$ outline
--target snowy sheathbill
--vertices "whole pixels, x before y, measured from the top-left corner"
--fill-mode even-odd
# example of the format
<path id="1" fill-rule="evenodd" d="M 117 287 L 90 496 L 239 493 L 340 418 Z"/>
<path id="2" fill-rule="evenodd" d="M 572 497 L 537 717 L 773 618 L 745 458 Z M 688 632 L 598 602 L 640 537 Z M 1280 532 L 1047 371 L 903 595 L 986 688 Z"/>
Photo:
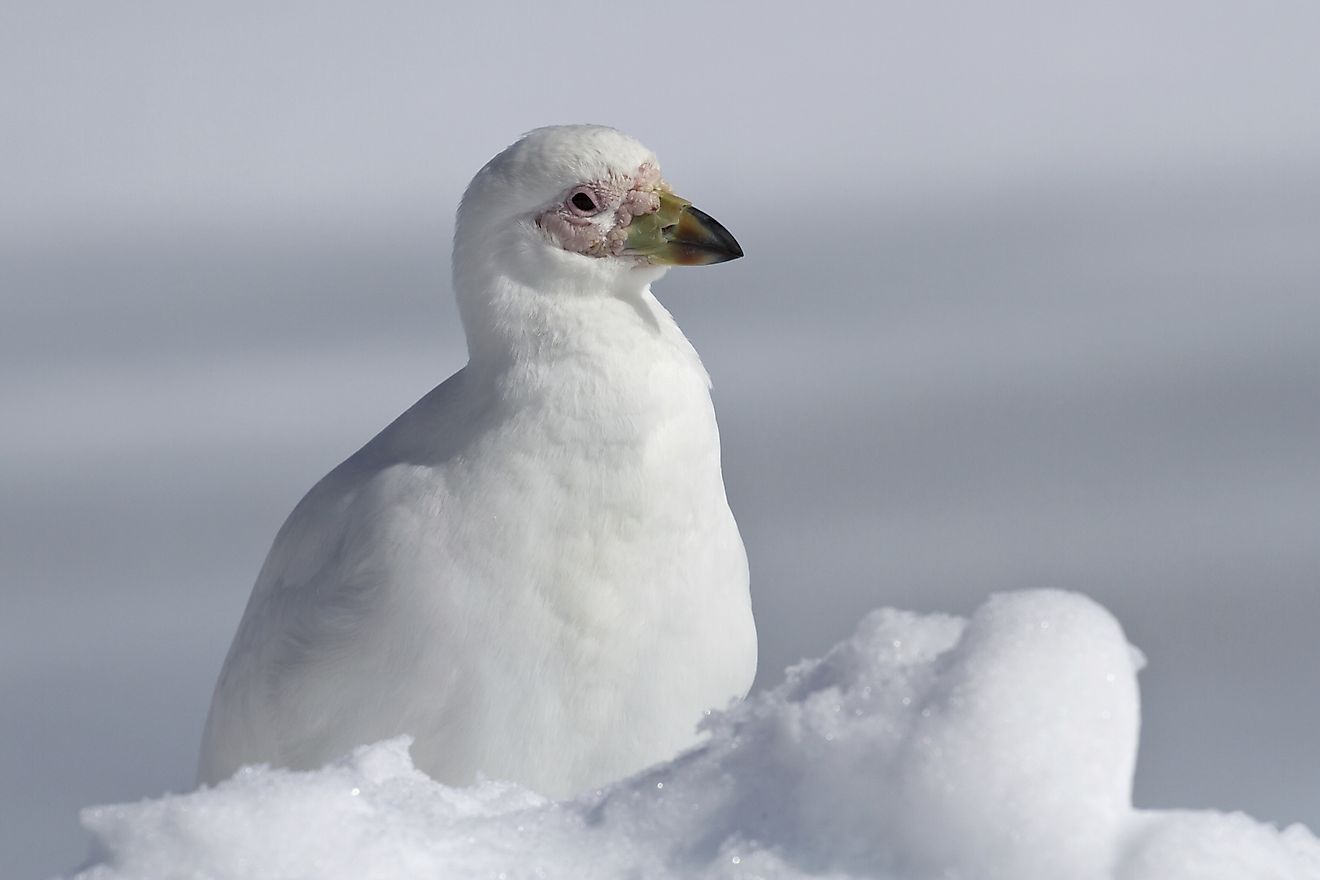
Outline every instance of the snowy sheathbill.
<path id="1" fill-rule="evenodd" d="M 469 362 L 313 487 L 282 526 L 264 563 L 217 683 L 201 749 L 200 780 L 216 783 L 250 762 L 310 769 L 368 742 L 410 733 L 416 766 L 442 782 L 465 785 L 484 773 L 560 798 L 618 778 L 694 744 L 701 713 L 745 694 L 755 673 L 756 649 L 744 548 L 726 499 L 709 380 L 698 355 L 649 287 L 671 265 L 699 265 L 734 259 L 743 252 L 726 229 L 669 190 L 654 155 L 634 139 L 604 126 L 566 126 L 535 130 L 493 158 L 470 183 L 458 211 L 452 277 L 469 349 Z"/>

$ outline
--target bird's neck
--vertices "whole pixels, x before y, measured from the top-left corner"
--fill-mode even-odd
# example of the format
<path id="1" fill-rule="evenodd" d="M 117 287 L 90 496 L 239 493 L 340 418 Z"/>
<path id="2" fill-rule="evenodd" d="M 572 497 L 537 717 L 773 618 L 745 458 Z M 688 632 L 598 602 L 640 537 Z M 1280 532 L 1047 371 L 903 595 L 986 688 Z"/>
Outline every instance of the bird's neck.
<path id="1" fill-rule="evenodd" d="M 498 384 L 505 394 L 535 393 L 549 382 L 558 385 L 567 382 L 625 393 L 630 385 L 646 384 L 655 370 L 687 372 L 697 377 L 704 391 L 710 383 L 696 353 L 666 309 L 652 295 L 649 282 L 660 273 L 638 272 L 602 278 L 544 277 L 532 285 L 515 273 L 481 265 L 455 272 L 455 285 L 469 347 L 469 372 Z"/>

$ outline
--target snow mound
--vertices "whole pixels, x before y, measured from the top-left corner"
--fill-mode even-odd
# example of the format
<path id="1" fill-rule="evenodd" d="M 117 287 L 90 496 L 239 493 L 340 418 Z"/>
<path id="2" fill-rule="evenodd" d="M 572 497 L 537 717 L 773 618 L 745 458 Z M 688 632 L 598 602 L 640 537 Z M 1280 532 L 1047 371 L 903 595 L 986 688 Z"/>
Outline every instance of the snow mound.
<path id="1" fill-rule="evenodd" d="M 1109 612 L 1082 596 L 1052 590 L 994 595 L 968 620 L 884 609 L 866 616 L 854 636 L 821 658 L 791 667 L 783 684 L 705 720 L 709 738 L 701 747 L 606 789 L 558 804 L 511 784 L 490 781 L 460 790 L 435 783 L 412 767 L 406 737 L 366 747 L 315 773 L 250 767 L 218 787 L 141 803 L 87 809 L 81 819 L 97 840 L 97 863 L 77 876 L 86 880 L 170 878 L 562 878 L 823 877 L 1179 880 L 1183 878 L 1320 879 L 1320 842 L 1300 824 L 1281 832 L 1240 814 L 1133 811 L 1130 796 L 1139 724 L 1136 672 L 1142 662 Z"/>

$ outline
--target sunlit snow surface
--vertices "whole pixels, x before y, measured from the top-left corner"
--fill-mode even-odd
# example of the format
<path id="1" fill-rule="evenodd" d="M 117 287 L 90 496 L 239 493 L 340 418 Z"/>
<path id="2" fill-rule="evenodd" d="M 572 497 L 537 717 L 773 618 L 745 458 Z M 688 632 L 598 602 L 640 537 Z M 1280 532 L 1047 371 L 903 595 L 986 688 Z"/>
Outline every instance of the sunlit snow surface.
<path id="1" fill-rule="evenodd" d="M 570 802 L 554 803 L 511 784 L 490 781 L 463 790 L 439 785 L 412 768 L 406 737 L 370 746 L 316 773 L 251 768 L 213 789 L 140 803 L 88 809 L 82 819 L 97 839 L 98 861 L 81 878 L 339 878 L 840 877 L 1178 880 L 1182 878 L 1320 878 L 1320 842 L 1302 825 L 1280 831 L 1237 813 L 1133 811 L 1131 789 L 1139 723 L 1136 672 L 1143 661 L 1107 610 L 1077 594 L 1042 590 L 996 595 L 967 620 L 884 609 L 866 616 L 853 636 L 821 658 L 791 668 L 784 683 L 708 720 L 707 744 L 638 776 Z"/>

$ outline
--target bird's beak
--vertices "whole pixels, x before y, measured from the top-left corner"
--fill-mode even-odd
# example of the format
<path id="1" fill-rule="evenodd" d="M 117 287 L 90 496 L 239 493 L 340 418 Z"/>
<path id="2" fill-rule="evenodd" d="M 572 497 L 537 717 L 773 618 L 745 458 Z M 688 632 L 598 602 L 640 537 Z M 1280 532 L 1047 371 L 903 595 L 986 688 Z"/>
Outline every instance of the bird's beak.
<path id="1" fill-rule="evenodd" d="M 659 211 L 634 218 L 628 228 L 624 253 L 644 257 L 654 265 L 707 265 L 736 259 L 743 256 L 743 251 L 732 235 L 718 222 L 683 199 L 669 192 L 661 191 Z"/>

